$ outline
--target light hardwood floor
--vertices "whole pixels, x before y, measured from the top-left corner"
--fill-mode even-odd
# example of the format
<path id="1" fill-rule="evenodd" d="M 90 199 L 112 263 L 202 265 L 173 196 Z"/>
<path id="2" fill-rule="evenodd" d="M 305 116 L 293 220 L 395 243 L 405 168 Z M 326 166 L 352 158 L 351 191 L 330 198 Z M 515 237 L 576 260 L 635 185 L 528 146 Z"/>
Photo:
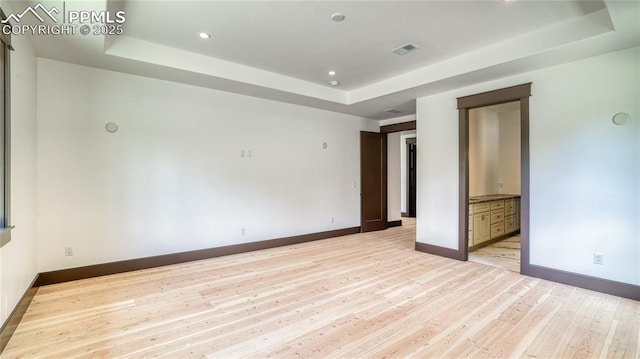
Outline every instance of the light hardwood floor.
<path id="1" fill-rule="evenodd" d="M 469 253 L 469 261 L 477 263 L 489 265 L 517 272 L 520 273 L 520 235 L 516 235 L 492 244 Z"/>
<path id="2" fill-rule="evenodd" d="M 639 358 L 640 302 L 519 275 L 513 272 L 475 263 L 455 261 L 414 251 L 415 227 L 411 224 L 380 232 L 361 234 L 159 268 L 41 287 L 1 357 L 50 358 L 238 358 L 243 357 L 300 358 L 409 358 L 511 357 L 560 358 Z"/>

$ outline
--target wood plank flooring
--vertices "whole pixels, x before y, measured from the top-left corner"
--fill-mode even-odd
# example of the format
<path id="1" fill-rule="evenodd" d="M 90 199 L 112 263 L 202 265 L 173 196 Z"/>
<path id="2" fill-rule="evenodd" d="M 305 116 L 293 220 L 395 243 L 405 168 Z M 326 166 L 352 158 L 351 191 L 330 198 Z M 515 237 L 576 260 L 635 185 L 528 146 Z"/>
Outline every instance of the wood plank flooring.
<path id="1" fill-rule="evenodd" d="M 513 272 L 475 263 L 455 261 L 414 251 L 415 227 L 414 222 L 380 232 L 361 234 L 159 268 L 47 286 L 40 289 L 1 358 L 383 358 L 459 358 L 463 357 L 546 358 L 638 358 L 640 354 L 640 302 L 519 275 Z"/>
<path id="2" fill-rule="evenodd" d="M 520 235 L 516 235 L 478 249 L 472 252 L 469 252 L 469 261 L 476 263 L 484 264 L 493 266 L 517 272 L 520 273 Z"/>

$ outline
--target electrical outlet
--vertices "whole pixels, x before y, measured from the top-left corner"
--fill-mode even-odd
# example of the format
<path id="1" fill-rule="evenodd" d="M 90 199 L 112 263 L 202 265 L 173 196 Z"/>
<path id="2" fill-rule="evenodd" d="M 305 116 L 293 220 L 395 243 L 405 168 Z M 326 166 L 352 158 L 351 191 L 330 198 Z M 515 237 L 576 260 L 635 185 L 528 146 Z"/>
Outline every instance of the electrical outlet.
<path id="1" fill-rule="evenodd" d="M 72 247 L 68 246 L 66 246 L 65 249 L 65 256 L 73 256 L 73 251 Z"/>
<path id="2" fill-rule="evenodd" d="M 246 152 L 243 148 L 240 153 L 240 157 L 246 157 Z"/>
<path id="3" fill-rule="evenodd" d="M 593 263 L 597 265 L 603 265 L 604 258 L 603 254 L 599 253 L 593 253 Z"/>
<path id="4" fill-rule="evenodd" d="M 240 231 L 241 235 L 244 236 L 246 234 L 245 227 L 242 227 Z"/>

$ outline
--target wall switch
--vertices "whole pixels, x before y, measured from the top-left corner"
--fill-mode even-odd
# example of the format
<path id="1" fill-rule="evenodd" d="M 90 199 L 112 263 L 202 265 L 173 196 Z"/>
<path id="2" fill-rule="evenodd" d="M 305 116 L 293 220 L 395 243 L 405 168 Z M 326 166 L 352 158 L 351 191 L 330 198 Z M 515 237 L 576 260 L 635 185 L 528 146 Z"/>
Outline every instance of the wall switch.
<path id="1" fill-rule="evenodd" d="M 72 247 L 68 246 L 66 246 L 65 249 L 65 256 L 73 256 L 73 251 Z"/>
<path id="2" fill-rule="evenodd" d="M 240 231 L 240 234 L 243 236 L 246 234 L 245 227 L 242 227 Z"/>
<path id="3" fill-rule="evenodd" d="M 246 157 L 246 153 L 244 149 L 242 151 L 241 149 L 240 156 L 241 157 Z"/>
<path id="4" fill-rule="evenodd" d="M 603 254 L 599 253 L 593 253 L 593 263 L 599 265 L 603 265 L 603 262 L 604 258 Z"/>
<path id="5" fill-rule="evenodd" d="M 334 223 L 334 217 L 330 217 L 330 223 Z"/>
<path id="6" fill-rule="evenodd" d="M 252 156 L 252 150 L 248 150 L 247 153 L 247 157 L 251 158 Z"/>

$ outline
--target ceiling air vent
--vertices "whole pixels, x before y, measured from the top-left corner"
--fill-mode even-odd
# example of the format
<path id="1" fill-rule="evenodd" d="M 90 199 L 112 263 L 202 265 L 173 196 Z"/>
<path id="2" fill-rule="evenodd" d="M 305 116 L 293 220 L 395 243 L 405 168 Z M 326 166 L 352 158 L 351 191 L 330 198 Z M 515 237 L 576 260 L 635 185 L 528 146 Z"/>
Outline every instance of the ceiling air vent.
<path id="1" fill-rule="evenodd" d="M 387 113 L 392 114 L 398 114 L 402 112 L 396 109 L 388 109 L 384 111 Z"/>
<path id="2" fill-rule="evenodd" d="M 409 43 L 405 45 L 392 50 L 392 52 L 398 55 L 404 55 L 419 48 L 420 47 L 415 44 L 411 43 Z"/>

